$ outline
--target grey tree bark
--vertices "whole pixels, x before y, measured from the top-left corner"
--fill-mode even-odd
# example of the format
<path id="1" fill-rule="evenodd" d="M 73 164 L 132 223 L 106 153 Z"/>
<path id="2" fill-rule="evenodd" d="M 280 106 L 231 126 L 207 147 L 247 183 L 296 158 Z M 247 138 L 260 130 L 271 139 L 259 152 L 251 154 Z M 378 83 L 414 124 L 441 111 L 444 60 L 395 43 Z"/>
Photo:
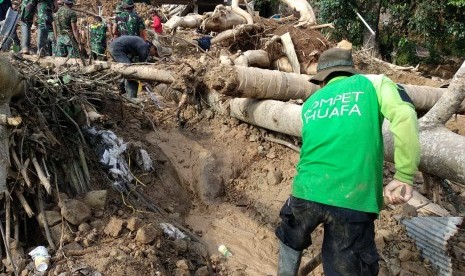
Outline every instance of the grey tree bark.
<path id="1" fill-rule="evenodd" d="M 9 104 L 12 97 L 24 94 L 26 84 L 24 79 L 14 67 L 4 58 L 0 58 L 0 114 L 5 114 L 8 118 L 11 114 Z M 8 126 L 0 124 L 0 193 L 6 192 L 7 188 L 6 181 L 10 165 L 9 146 L 9 136 L 10 132 Z"/>

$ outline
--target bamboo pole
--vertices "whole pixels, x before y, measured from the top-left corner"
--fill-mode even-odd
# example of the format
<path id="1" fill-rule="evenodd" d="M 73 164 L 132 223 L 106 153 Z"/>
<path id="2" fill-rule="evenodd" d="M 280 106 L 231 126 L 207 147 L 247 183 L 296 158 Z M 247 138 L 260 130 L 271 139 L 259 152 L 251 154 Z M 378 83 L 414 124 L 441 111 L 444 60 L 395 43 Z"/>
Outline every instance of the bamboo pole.
<path id="1" fill-rule="evenodd" d="M 14 192 L 16 196 L 20 202 L 21 206 L 23 207 L 27 214 L 30 219 L 34 214 L 34 213 L 31 208 L 21 191 L 17 190 L 19 189 L 14 189 Z"/>
<path id="2" fill-rule="evenodd" d="M 11 151 L 11 155 L 14 161 L 17 168 L 20 172 L 24 180 L 28 187 L 31 187 L 32 185 L 27 173 L 27 170 L 30 160 L 31 159 L 27 158 L 24 164 L 21 164 L 18 157 L 16 153 L 12 148 Z"/>
<path id="3" fill-rule="evenodd" d="M 41 184 L 44 186 L 48 194 L 51 194 L 51 185 L 48 179 L 44 174 L 44 173 L 37 160 L 35 156 L 32 158 L 32 162 L 36 171 L 36 172 Z"/>
<path id="4" fill-rule="evenodd" d="M 56 250 L 56 247 L 52 240 L 50 231 L 46 215 L 43 201 L 42 194 L 40 186 L 37 186 L 37 197 L 39 209 L 42 214 L 42 223 L 43 223 L 46 236 L 48 243 L 51 249 Z"/>

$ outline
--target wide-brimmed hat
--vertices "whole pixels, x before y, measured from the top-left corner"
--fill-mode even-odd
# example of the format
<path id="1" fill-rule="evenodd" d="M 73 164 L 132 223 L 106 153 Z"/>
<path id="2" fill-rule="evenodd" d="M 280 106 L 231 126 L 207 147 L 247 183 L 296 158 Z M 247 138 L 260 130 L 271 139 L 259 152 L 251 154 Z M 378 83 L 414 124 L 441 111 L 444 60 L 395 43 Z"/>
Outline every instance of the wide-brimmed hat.
<path id="1" fill-rule="evenodd" d="M 310 79 L 311 83 L 319 84 L 327 78 L 331 73 L 336 72 L 346 72 L 352 74 L 358 74 L 359 72 L 354 68 L 354 64 L 351 51 L 339 48 L 332 48 L 322 53 L 320 56 L 317 67 L 317 74 Z"/>
<path id="2" fill-rule="evenodd" d="M 156 39 L 152 41 L 152 44 L 156 47 L 157 51 L 157 55 L 160 57 L 164 57 L 171 56 L 173 52 L 171 48 L 167 47 L 165 47 Z"/>
<path id="3" fill-rule="evenodd" d="M 126 8 L 130 8 L 134 6 L 134 1 L 132 0 L 123 0 L 122 3 L 122 7 L 126 9 Z"/>

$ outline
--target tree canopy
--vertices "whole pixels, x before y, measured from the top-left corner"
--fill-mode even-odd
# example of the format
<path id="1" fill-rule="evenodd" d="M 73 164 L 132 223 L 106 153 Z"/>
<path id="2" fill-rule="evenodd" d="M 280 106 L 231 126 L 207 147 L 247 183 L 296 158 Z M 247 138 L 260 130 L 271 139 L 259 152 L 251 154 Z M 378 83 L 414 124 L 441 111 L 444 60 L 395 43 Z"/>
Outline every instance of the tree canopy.
<path id="1" fill-rule="evenodd" d="M 429 62 L 439 61 L 441 56 L 446 55 L 465 56 L 465 26 L 464 22 L 465 6 L 465 0 L 438 0 L 434 1 L 426 0 L 310 0 L 311 4 L 315 9 L 319 23 L 327 23 L 331 22 L 335 25 L 335 29 L 329 31 L 333 40 L 348 39 L 356 46 L 361 46 L 367 38 L 364 34 L 367 30 L 355 12 L 359 12 L 377 34 L 375 38 L 380 47 L 381 53 L 385 58 L 394 60 L 399 64 L 414 63 L 418 61 L 417 50 L 423 48 L 429 49 Z"/>

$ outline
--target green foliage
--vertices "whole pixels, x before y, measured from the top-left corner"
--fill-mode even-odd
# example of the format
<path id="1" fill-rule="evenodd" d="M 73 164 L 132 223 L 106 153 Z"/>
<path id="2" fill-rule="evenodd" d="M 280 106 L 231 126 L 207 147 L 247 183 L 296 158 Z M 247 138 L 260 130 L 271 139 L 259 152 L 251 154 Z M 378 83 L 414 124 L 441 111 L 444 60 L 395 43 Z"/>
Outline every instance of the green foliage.
<path id="1" fill-rule="evenodd" d="M 316 2 L 313 4 L 318 11 L 320 23 L 321 22 L 327 23 L 332 22 L 336 28 L 330 31 L 333 40 L 347 39 L 356 45 L 361 45 L 363 41 L 363 29 L 364 27 L 360 21 L 358 20 L 353 7 L 357 6 L 356 0 L 325 0 Z"/>
<path id="2" fill-rule="evenodd" d="M 449 0 L 448 3 L 450 5 L 456 6 L 459 7 L 465 7 L 465 0 Z"/>
<path id="3" fill-rule="evenodd" d="M 418 58 L 416 54 L 416 48 L 415 43 L 411 41 L 406 38 L 401 38 L 398 43 L 397 48 L 397 50 L 394 58 L 396 64 L 401 65 L 413 64 L 418 62 Z"/>
<path id="4" fill-rule="evenodd" d="M 354 10 L 358 11 L 375 30 L 377 14 L 372 10 L 374 5 L 379 3 L 385 20 L 379 24 L 378 38 L 382 55 L 389 58 L 392 51 L 397 54 L 391 57 L 402 64 L 419 62 L 416 56 L 416 46 L 420 45 L 429 49 L 430 56 L 427 62 L 438 61 L 442 55 L 453 54 L 461 56 L 465 55 L 465 0 L 346 0 L 314 0 L 310 2 L 317 11 L 319 23 L 334 23 L 335 29 L 330 31 L 332 40 L 348 39 L 356 46 L 361 46 L 363 42 L 363 34 L 366 30 L 365 27 L 357 17 Z"/>

